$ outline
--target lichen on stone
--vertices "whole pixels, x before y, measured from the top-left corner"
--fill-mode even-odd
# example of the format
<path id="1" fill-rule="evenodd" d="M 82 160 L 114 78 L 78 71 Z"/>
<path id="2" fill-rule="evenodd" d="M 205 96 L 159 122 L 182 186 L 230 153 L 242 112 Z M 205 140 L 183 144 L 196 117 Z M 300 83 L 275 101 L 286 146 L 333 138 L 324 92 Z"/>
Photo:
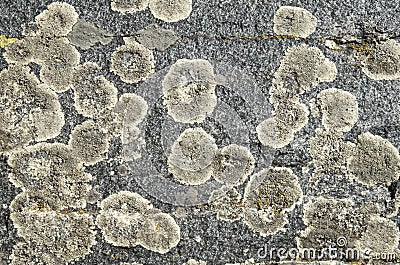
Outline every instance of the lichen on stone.
<path id="1" fill-rule="evenodd" d="M 219 189 L 212 192 L 208 202 L 211 210 L 217 213 L 217 218 L 224 221 L 232 222 L 241 219 L 243 214 L 242 197 L 240 193 L 233 187 L 228 186 L 224 186 Z"/>
<path id="2" fill-rule="evenodd" d="M 317 22 L 317 18 L 305 9 L 297 7 L 291 6 L 281 6 L 276 12 L 274 16 L 274 33 L 281 35 L 289 35 L 298 37 L 305 38 L 312 34 L 316 30 Z"/>
<path id="3" fill-rule="evenodd" d="M 110 70 L 119 76 L 121 79 L 123 81 L 130 84 L 134 84 L 144 80 L 151 74 L 154 72 L 155 63 L 153 54 L 151 50 L 140 44 L 132 41 L 128 41 L 125 45 L 120 46 L 112 53 Z"/>
<path id="4" fill-rule="evenodd" d="M 287 213 L 293 210 L 296 204 L 301 202 L 303 194 L 296 175 L 289 168 L 272 167 L 264 169 L 257 173 L 251 176 L 244 193 L 243 200 L 245 208 L 243 218 L 244 222 L 254 231 L 259 233 L 263 236 L 272 235 L 282 229 L 287 222 Z"/>
<path id="5" fill-rule="evenodd" d="M 30 73 L 29 67 L 18 65 L 11 65 L 7 68 L 0 72 L 0 78 L 2 81 L 2 86 L 0 90 L 0 99 L 2 103 L 0 107 L 0 152 L 8 152 L 16 148 L 22 147 L 33 141 L 42 141 L 56 137 L 60 132 L 65 122 L 63 113 L 57 95 L 50 90 L 49 87 L 41 84 L 34 74 Z"/>
<path id="6" fill-rule="evenodd" d="M 86 205 L 86 195 L 90 188 L 89 183 L 92 177 L 89 173 L 85 173 L 80 160 L 75 157 L 68 146 L 57 143 L 52 144 L 46 143 L 40 143 L 17 152 L 12 153 L 9 158 L 8 163 L 12 170 L 9 176 L 10 180 L 13 184 L 29 194 L 33 192 L 36 196 L 45 200 L 51 206 L 53 210 L 61 210 L 69 208 L 84 208 Z"/>
<path id="7" fill-rule="evenodd" d="M 92 120 L 87 120 L 81 124 L 76 126 L 71 133 L 69 142 L 68 144 L 71 149 L 72 154 L 87 165 L 95 164 L 104 159 L 104 155 L 109 149 L 109 143 L 110 139 L 108 134 L 97 124 Z"/>
<path id="8" fill-rule="evenodd" d="M 99 73 L 101 69 L 96 63 L 85 63 L 76 67 L 76 68 L 72 78 L 72 87 L 74 91 L 75 101 L 75 106 L 78 112 L 86 117 L 97 119 L 100 119 L 106 112 L 106 110 L 112 110 L 115 106 L 117 102 L 117 88 L 109 81 L 105 77 Z"/>
<path id="9" fill-rule="evenodd" d="M 181 133 L 177 140 L 173 144 L 171 148 L 171 152 L 168 157 L 168 169 L 174 178 L 174 179 L 183 184 L 190 185 L 199 185 L 204 183 L 211 178 L 213 170 L 212 164 L 217 153 L 218 148 L 213 137 L 205 132 L 201 127 L 187 129 Z"/>
<path id="10" fill-rule="evenodd" d="M 113 194 L 106 198 L 101 203 L 101 210 L 96 220 L 96 224 L 101 230 L 106 241 L 116 246 L 133 247 L 139 244 L 138 235 L 140 228 L 145 219 L 144 215 L 153 208 L 150 202 L 138 194 L 126 191 L 123 191 Z"/>
<path id="11" fill-rule="evenodd" d="M 154 17 L 163 21 L 168 22 L 177 22 L 185 19 L 189 17 L 192 11 L 192 0 L 174 0 L 170 1 L 156 0 L 149 0 L 149 6 L 150 10 Z"/>
<path id="12" fill-rule="evenodd" d="M 244 182 L 253 171 L 255 162 L 255 160 L 249 149 L 245 147 L 236 145 L 237 144 L 231 144 L 221 149 L 217 154 L 214 160 L 212 165 L 213 169 L 213 178 L 219 182 L 228 185 L 236 186 L 244 183 Z"/>
<path id="13" fill-rule="evenodd" d="M 315 116 L 322 114 L 322 123 L 326 130 L 335 131 L 340 131 L 345 132 L 350 131 L 358 119 L 358 104 L 355 96 L 348 92 L 343 90 L 334 88 L 330 88 L 322 91 L 318 94 L 316 98 L 311 103 L 314 109 Z"/>
<path id="14" fill-rule="evenodd" d="M 158 253 L 164 254 L 168 252 L 173 248 L 177 246 L 180 240 L 180 229 L 175 221 L 169 214 L 163 213 L 155 213 L 147 217 L 141 227 L 138 235 L 140 244 L 145 248 Z"/>
<path id="15" fill-rule="evenodd" d="M 41 34 L 47 35 L 52 37 L 56 37 L 65 36 L 72 30 L 73 25 L 77 22 L 78 16 L 76 12 L 74 7 L 64 2 L 53 2 L 46 7 L 48 8 L 41 13 L 35 18 L 36 24 Z"/>
<path id="16" fill-rule="evenodd" d="M 389 39 L 389 40 L 376 44 L 368 55 L 361 59 L 362 71 L 370 78 L 376 80 L 394 80 L 400 78 L 400 44 L 395 40 Z"/>
<path id="17" fill-rule="evenodd" d="M 367 132 L 358 136 L 357 142 L 353 156 L 349 159 L 347 164 L 349 172 L 356 180 L 368 186 L 371 186 L 380 184 L 384 184 L 388 186 L 394 181 L 398 179 L 400 175 L 400 157 L 397 149 L 387 140 L 379 136 Z"/>
<path id="18" fill-rule="evenodd" d="M 140 30 L 135 33 L 137 41 L 149 49 L 155 49 L 160 51 L 164 51 L 171 46 L 178 40 L 178 36 L 174 31 L 165 29 L 161 27 L 156 24 L 152 24 Z"/>
<path id="19" fill-rule="evenodd" d="M 169 116 L 170 114 L 176 122 L 188 123 L 203 122 L 205 118 L 213 112 L 217 102 L 217 98 L 215 94 L 215 90 L 216 86 L 214 70 L 212 65 L 208 61 L 200 59 L 191 60 L 185 59 L 180 59 L 172 65 L 162 82 L 163 89 L 164 103 L 167 107 Z"/>

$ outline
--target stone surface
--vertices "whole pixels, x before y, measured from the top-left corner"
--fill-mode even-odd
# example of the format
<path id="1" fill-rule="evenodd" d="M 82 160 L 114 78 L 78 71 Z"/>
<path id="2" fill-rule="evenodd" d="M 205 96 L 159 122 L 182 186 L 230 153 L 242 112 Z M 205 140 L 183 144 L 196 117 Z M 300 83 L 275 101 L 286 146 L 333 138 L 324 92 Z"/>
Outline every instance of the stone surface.
<path id="1" fill-rule="evenodd" d="M 112 41 L 108 44 L 97 43 L 87 50 L 80 50 L 80 63 L 91 62 L 100 65 L 100 71 L 118 90 L 118 97 L 125 93 L 135 93 L 144 98 L 149 104 L 148 116 L 140 128 L 146 143 L 142 157 L 149 159 L 148 165 L 158 174 L 147 173 L 146 177 L 159 175 L 169 180 L 167 166 L 168 144 L 173 142 L 183 130 L 177 132 L 165 126 L 168 115 L 162 100 L 162 87 L 150 83 L 157 81 L 157 75 L 179 59 L 204 59 L 214 63 L 217 81 L 216 94 L 218 98 L 218 106 L 223 106 L 204 121 L 201 126 L 215 139 L 219 148 L 231 144 L 243 145 L 249 148 L 256 161 L 255 173 L 270 165 L 290 168 L 298 177 L 305 201 L 322 193 L 325 197 L 338 199 L 347 198 L 358 204 L 373 202 L 379 206 L 382 216 L 386 215 L 399 192 L 398 179 L 388 187 L 382 185 L 369 188 L 359 183 L 343 181 L 336 176 L 326 176 L 315 186 L 309 184 L 312 169 L 308 173 L 303 170 L 311 160 L 307 144 L 308 140 L 315 136 L 315 129 L 322 127 L 320 120 L 310 116 L 308 124 L 295 134 L 293 141 L 284 147 L 275 150 L 263 146 L 257 139 L 256 126 L 262 121 L 270 117 L 267 111 L 272 109 L 267 100 L 273 77 L 288 47 L 304 44 L 320 49 L 324 55 L 336 65 L 338 74 L 333 82 L 321 84 L 302 95 L 302 101 L 307 102 L 318 95 L 322 90 L 334 87 L 350 92 L 358 100 L 359 114 L 358 121 L 350 131 L 344 134 L 344 140 L 356 143 L 358 135 L 367 132 L 387 139 L 396 149 L 400 147 L 399 118 L 400 80 L 373 80 L 363 73 L 357 54 L 366 53 L 370 50 L 368 43 L 390 39 L 400 41 L 400 10 L 397 1 L 379 1 L 371 0 L 355 1 L 289 0 L 277 1 L 211 0 L 193 0 L 193 8 L 189 18 L 175 23 L 167 23 L 155 18 L 148 9 L 125 15 L 112 11 L 109 0 L 65 0 L 76 9 L 79 19 L 84 19 L 112 35 Z M 150 185 L 154 190 L 138 183 L 136 173 L 144 170 L 127 165 L 127 171 L 121 172 L 121 155 L 123 147 L 120 138 L 112 138 L 105 159 L 94 165 L 86 166 L 85 171 L 93 176 L 90 183 L 101 196 L 100 200 L 122 190 L 137 192 L 163 212 L 170 213 L 184 207 L 186 217 L 174 218 L 180 229 L 180 243 L 166 254 L 156 253 L 141 247 L 125 248 L 110 245 L 100 236 L 88 255 L 73 264 L 118 264 L 124 262 L 146 264 L 182 264 L 192 259 L 218 265 L 229 263 L 243 264 L 252 257 L 258 263 L 269 259 L 260 257 L 258 251 L 265 246 L 291 248 L 296 247 L 296 235 L 307 227 L 303 221 L 303 204 L 296 206 L 289 215 L 285 230 L 266 238 L 254 233 L 242 222 L 228 222 L 220 220 L 204 205 L 191 206 L 167 203 L 160 195 L 157 185 Z M 111 55 L 119 46 L 124 45 L 123 37 L 134 37 L 135 33 L 152 24 L 159 24 L 162 28 L 173 30 L 179 38 L 175 43 L 164 51 L 154 50 L 155 74 L 146 81 L 135 84 L 127 84 L 109 70 Z M 8 179 L 11 169 L 7 164 L 7 155 L 0 155 L 0 263 L 8 264 L 13 247 L 20 239 L 10 217 L 9 204 L 21 190 L 14 187 Z M 29 23 L 53 1 L 47 0 L 9 1 L 3 0 L 0 4 L 0 34 L 19 39 L 23 37 L 23 26 L 29 29 Z M 312 13 L 318 19 L 316 31 L 307 39 L 280 38 L 274 37 L 273 18 L 276 11 L 282 5 L 302 7 Z M 65 124 L 59 136 L 47 141 L 68 144 L 70 134 L 74 127 L 86 120 L 74 107 L 74 94 L 71 89 L 58 94 L 65 118 Z M 86 209 L 95 218 L 100 207 L 95 204 L 89 204 Z M 7 61 L 0 55 L 0 70 L 7 68 Z M 28 64 L 39 78 L 40 67 L 34 64 Z M 390 220 L 400 226 L 400 217 L 396 214 Z M 333 41 L 337 46 L 325 45 L 326 40 Z M 188 198 L 191 193 L 185 192 L 180 198 Z M 237 189 L 243 194 L 243 186 Z M 102 235 L 97 227 L 97 235 Z"/>

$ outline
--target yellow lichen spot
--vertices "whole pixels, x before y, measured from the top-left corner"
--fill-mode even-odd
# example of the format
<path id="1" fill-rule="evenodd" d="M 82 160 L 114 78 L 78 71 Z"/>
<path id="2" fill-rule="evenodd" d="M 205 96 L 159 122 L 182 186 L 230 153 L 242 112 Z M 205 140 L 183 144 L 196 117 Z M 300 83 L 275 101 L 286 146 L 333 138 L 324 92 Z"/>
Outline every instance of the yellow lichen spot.
<path id="1" fill-rule="evenodd" d="M 17 38 L 9 38 L 5 35 L 4 34 L 0 35 L 0 48 L 3 48 L 17 41 Z"/>
<path id="2" fill-rule="evenodd" d="M 159 231 L 160 227 L 161 226 L 156 225 L 155 228 L 156 231 Z"/>
<path id="3" fill-rule="evenodd" d="M 44 208 L 44 206 L 40 205 L 35 205 L 31 207 L 28 209 L 31 211 L 42 211 Z"/>
<path id="4" fill-rule="evenodd" d="M 274 214 L 277 215 L 279 214 L 279 210 L 274 210 Z"/>

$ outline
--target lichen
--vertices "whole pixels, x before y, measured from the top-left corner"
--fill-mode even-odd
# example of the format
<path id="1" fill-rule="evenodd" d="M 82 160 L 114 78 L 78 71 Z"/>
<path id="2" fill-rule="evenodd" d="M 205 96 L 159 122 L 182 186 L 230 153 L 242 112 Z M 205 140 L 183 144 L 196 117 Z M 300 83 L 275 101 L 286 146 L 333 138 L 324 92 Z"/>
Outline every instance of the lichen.
<path id="1" fill-rule="evenodd" d="M 101 210 L 96 220 L 96 224 L 101 230 L 106 241 L 116 246 L 133 247 L 139 244 L 138 233 L 145 219 L 144 215 L 153 208 L 150 202 L 138 194 L 126 191 L 122 191 L 105 198 L 101 203 Z"/>
<path id="2" fill-rule="evenodd" d="M 16 63 L 17 63 L 25 65 L 33 61 L 33 58 L 32 49 L 29 42 L 29 39 L 23 38 L 21 39 L 15 40 L 17 41 L 11 43 L 5 47 L 5 52 L 2 54 L 5 59 L 9 64 Z"/>
<path id="3" fill-rule="evenodd" d="M 282 229 L 287 222 L 287 213 L 293 210 L 295 205 L 302 201 L 302 191 L 299 184 L 297 176 L 288 168 L 272 167 L 264 169 L 250 177 L 250 180 L 246 186 L 243 201 L 245 206 L 243 220 L 254 231 L 258 232 L 263 236 L 271 235 Z"/>
<path id="4" fill-rule="evenodd" d="M 66 213 L 57 212 L 44 205 L 44 200 L 30 196 L 26 193 L 22 193 L 15 198 L 11 205 L 11 216 L 18 233 L 28 244 L 17 244 L 14 249 L 13 256 L 14 263 L 20 262 L 25 259 L 28 262 L 33 262 L 37 259 L 45 264 L 61 264 L 75 260 L 83 257 L 90 253 L 90 248 L 96 243 L 95 238 L 94 223 L 92 217 L 88 214 L 79 214 L 74 212 Z M 27 249 L 20 248 L 27 245 Z M 23 258 L 27 254 L 29 258 Z M 35 254 L 40 252 L 42 255 Z"/>
<path id="5" fill-rule="evenodd" d="M 372 255 L 376 254 L 385 253 L 398 253 L 398 248 L 400 233 L 396 223 L 388 219 L 377 216 L 373 216 L 367 224 L 367 228 L 360 239 L 357 243 L 357 247 L 360 249 L 370 249 Z"/>
<path id="6" fill-rule="evenodd" d="M 72 45 L 76 46 L 84 50 L 87 50 L 98 43 L 105 45 L 109 44 L 113 39 L 112 35 L 104 30 L 100 29 L 93 24 L 82 19 L 78 19 L 76 24 L 73 26 L 72 31 L 68 33 L 67 37 Z"/>
<path id="7" fill-rule="evenodd" d="M 71 207 L 76 208 L 83 208 L 87 205 L 85 199 L 90 188 L 88 184 L 92 177 L 87 173 L 85 173 L 81 163 L 73 154 L 68 146 L 57 143 L 53 144 L 45 143 L 40 143 L 17 152 L 12 153 L 9 158 L 8 163 L 12 169 L 9 177 L 11 182 L 17 187 L 21 188 L 29 194 L 33 193 L 47 202 L 53 210 L 63 210 Z"/>
<path id="8" fill-rule="evenodd" d="M 321 129 L 316 129 L 314 137 L 310 138 L 309 143 L 309 152 L 313 163 L 315 167 L 314 174 L 317 175 L 324 173 L 331 174 L 342 174 L 347 172 L 347 162 L 353 154 L 353 151 L 355 146 L 353 143 L 344 141 L 343 139 L 343 135 L 341 132 L 333 131 L 326 132 Z"/>
<path id="9" fill-rule="evenodd" d="M 74 71 L 74 67 L 78 65 L 80 60 L 80 54 L 76 48 L 69 43 L 68 39 L 64 38 L 57 38 L 48 40 L 44 39 L 35 43 L 35 49 L 33 50 L 34 56 L 33 54 L 34 61 L 42 66 L 40 73 L 40 77 L 43 82 L 47 84 L 57 92 L 63 92 L 69 90 Z"/>
<path id="10" fill-rule="evenodd" d="M 203 122 L 205 118 L 213 112 L 217 102 L 217 98 L 215 94 L 215 86 L 216 88 L 215 77 L 213 67 L 208 61 L 200 59 L 190 60 L 184 59 L 180 59 L 172 65 L 162 82 L 164 99 L 164 103 L 167 107 L 169 116 L 170 114 L 176 122 L 188 123 Z"/>
<path id="11" fill-rule="evenodd" d="M 162 28 L 156 24 L 152 24 L 140 30 L 135 33 L 137 41 L 146 47 L 150 49 L 155 49 L 160 51 L 164 51 L 174 44 L 178 39 L 177 34 L 173 31 Z"/>
<path id="12" fill-rule="evenodd" d="M 394 80 L 400 78 L 400 45 L 396 40 L 389 39 L 389 40 L 379 43 L 375 45 L 370 53 L 361 60 L 362 67 L 362 71 L 370 78 L 376 80 Z"/>
<path id="13" fill-rule="evenodd" d="M 357 144 L 353 156 L 348 161 L 348 169 L 351 175 L 358 181 L 368 186 L 371 186 L 379 184 L 384 184 L 389 186 L 392 182 L 398 179 L 400 175 L 400 157 L 397 149 L 387 140 L 379 136 L 372 135 L 371 133 L 364 133 L 358 136 Z"/>
<path id="14" fill-rule="evenodd" d="M 76 67 L 72 80 L 72 87 L 74 91 L 75 101 L 75 106 L 78 112 L 86 117 L 97 119 L 99 119 L 109 110 L 113 109 L 117 102 L 117 88 L 109 81 L 105 77 L 99 73 L 101 69 L 96 63 L 85 63 Z"/>
<path id="15" fill-rule="evenodd" d="M 4 48 L 13 43 L 17 41 L 17 39 L 15 38 L 8 38 L 6 35 L 2 34 L 0 36 L 0 48 Z"/>
<path id="16" fill-rule="evenodd" d="M 58 98 L 47 86 L 41 85 L 35 75 L 30 72 L 28 67 L 17 65 L 10 65 L 8 68 L 0 72 L 0 78 L 2 81 L 2 87 L 0 91 L 0 99 L 2 103 L 0 106 L 0 132 L 0 152 L 8 152 L 16 148 L 24 146 L 33 141 L 43 141 L 57 136 L 60 132 L 65 122 L 64 118 Z"/>
<path id="17" fill-rule="evenodd" d="M 41 13 L 35 18 L 36 24 L 41 34 L 49 36 L 54 37 L 66 36 L 72 29 L 73 25 L 77 22 L 78 16 L 76 12 L 74 7 L 66 3 L 62 2 L 53 2 L 46 7 L 48 8 Z"/>
<path id="18" fill-rule="evenodd" d="M 334 80 L 337 74 L 337 70 L 335 64 L 325 57 L 321 50 L 315 47 L 310 47 L 304 43 L 298 46 L 294 46 L 287 49 L 278 69 L 274 74 L 273 85 L 270 89 L 270 103 L 274 105 L 281 102 L 285 103 L 296 96 L 300 95 L 321 83 L 322 82 L 330 82 Z"/>
<path id="19" fill-rule="evenodd" d="M 238 220 L 242 218 L 243 211 L 242 202 L 242 196 L 234 187 L 224 186 L 219 189 L 214 191 L 213 191 L 207 203 L 210 205 L 211 210 L 217 213 L 217 218 L 224 221 L 232 222 Z"/>
<path id="20" fill-rule="evenodd" d="M 307 227 L 300 235 L 297 239 L 297 244 L 300 249 L 306 248 L 312 248 L 321 249 L 328 246 L 337 246 L 339 238 L 344 241 L 338 244 L 344 243 L 345 247 L 351 248 L 355 247 L 358 242 L 365 232 L 367 224 L 372 217 L 379 216 L 380 212 L 378 206 L 372 203 L 367 203 L 359 205 L 354 205 L 354 203 L 348 199 L 327 199 L 319 196 L 314 202 L 310 202 L 304 206 L 304 216 L 303 220 Z"/>
<path id="21" fill-rule="evenodd" d="M 213 169 L 213 178 L 219 182 L 228 185 L 236 186 L 244 183 L 244 182 L 253 171 L 255 163 L 255 160 L 249 149 L 245 147 L 233 144 L 224 147 L 217 154 L 214 160 L 212 165 Z"/>
<path id="22" fill-rule="evenodd" d="M 92 120 L 87 120 L 81 124 L 76 126 L 72 132 L 71 131 L 70 139 L 68 144 L 71 149 L 73 155 L 86 164 L 95 164 L 104 159 L 104 155 L 109 149 L 109 143 L 110 139 L 108 134 L 102 130 L 102 128 Z"/>
<path id="23" fill-rule="evenodd" d="M 170 1 L 156 0 L 149 0 L 149 6 L 150 10 L 154 17 L 163 21 L 168 22 L 177 22 L 185 19 L 189 17 L 191 13 L 192 9 L 192 0 L 174 0 Z"/>
<path id="24" fill-rule="evenodd" d="M 275 106 L 274 117 L 278 124 L 284 127 L 288 128 L 294 132 L 301 130 L 308 122 L 308 117 L 309 113 L 308 109 L 306 105 L 298 102 L 289 102 L 291 103 L 281 104 Z"/>
<path id="25" fill-rule="evenodd" d="M 208 134 L 200 127 L 197 127 L 193 129 L 187 129 L 183 132 L 181 134 L 172 146 L 171 153 L 168 158 L 168 164 L 171 164 L 181 169 L 193 171 L 197 171 L 205 168 L 211 164 L 217 152 L 218 148 L 213 137 Z"/>
<path id="26" fill-rule="evenodd" d="M 259 140 L 263 145 L 275 148 L 281 148 L 285 146 L 291 142 L 294 138 L 294 131 L 289 128 L 287 128 L 281 124 L 274 118 L 269 118 L 260 123 L 256 128 L 257 135 Z"/>
<path id="27" fill-rule="evenodd" d="M 340 131 L 345 132 L 350 131 L 358 119 L 358 104 L 355 96 L 348 92 L 343 90 L 334 88 L 330 88 L 322 91 L 318 94 L 317 98 L 310 103 L 314 106 L 314 111 L 317 117 L 322 112 L 322 123 L 326 130 L 335 131 Z"/>
<path id="28" fill-rule="evenodd" d="M 180 229 L 175 221 L 169 214 L 163 213 L 156 213 L 147 217 L 140 229 L 138 236 L 140 244 L 145 248 L 158 253 L 164 254 L 168 252 L 173 248 L 177 246 L 180 240 Z"/>
<path id="29" fill-rule="evenodd" d="M 199 185 L 203 184 L 208 181 L 211 177 L 213 173 L 213 169 L 211 165 L 206 167 L 205 168 L 194 171 L 188 170 L 183 169 L 178 166 L 173 165 L 175 164 L 170 163 L 168 166 L 168 170 L 175 180 L 183 184 L 190 185 Z"/>
<path id="30" fill-rule="evenodd" d="M 152 51 L 148 49 L 144 46 L 136 42 L 129 42 L 119 47 L 112 53 L 111 60 L 111 65 L 110 70 L 119 76 L 121 79 L 123 81 L 130 84 L 134 84 L 144 80 L 151 74 L 154 72 L 155 63 L 154 58 Z"/>
<path id="31" fill-rule="evenodd" d="M 291 6 L 281 6 L 276 12 L 274 16 L 274 33 L 281 35 L 287 35 L 296 36 L 300 37 L 305 38 L 312 34 L 316 30 L 317 22 L 317 18 L 305 9 L 297 7 Z"/>
<path id="32" fill-rule="evenodd" d="M 149 3 L 149 0 L 112 0 L 111 3 L 111 10 L 119 12 L 123 14 L 130 13 L 134 13 L 140 11 L 142 11 L 146 9 Z"/>

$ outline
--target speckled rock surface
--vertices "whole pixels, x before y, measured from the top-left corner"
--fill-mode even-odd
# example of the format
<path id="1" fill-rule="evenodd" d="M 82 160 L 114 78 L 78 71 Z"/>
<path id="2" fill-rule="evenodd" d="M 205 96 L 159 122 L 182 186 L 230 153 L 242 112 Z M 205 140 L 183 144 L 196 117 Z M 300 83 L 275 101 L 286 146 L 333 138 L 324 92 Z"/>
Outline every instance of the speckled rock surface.
<path id="1" fill-rule="evenodd" d="M 125 93 L 135 93 L 144 98 L 149 105 L 148 115 L 139 127 L 146 145 L 142 151 L 142 160 L 148 162 L 121 162 L 125 146 L 117 136 L 111 138 L 108 152 L 102 161 L 84 168 L 93 178 L 90 182 L 99 196 L 98 201 L 120 191 L 136 192 L 150 201 L 158 209 L 171 215 L 180 228 L 180 242 L 166 254 L 155 253 L 140 246 L 129 248 L 112 246 L 102 238 L 100 229 L 96 227 L 97 244 L 93 246 L 90 254 L 71 264 L 119 264 L 123 262 L 146 264 L 183 264 L 190 259 L 201 260 L 210 264 L 243 263 L 252 257 L 257 262 L 264 262 L 270 259 L 260 257 L 258 251 L 265 246 L 276 248 L 295 248 L 297 235 L 306 228 L 303 219 L 303 205 L 319 196 L 339 199 L 350 198 L 356 205 L 374 201 L 379 207 L 382 216 L 387 216 L 399 226 L 400 219 L 397 213 L 389 214 L 396 205 L 396 198 L 400 196 L 400 184 L 397 179 L 390 186 L 380 185 L 369 188 L 342 175 L 327 175 L 314 182 L 308 141 L 315 136 L 315 129 L 323 127 L 320 120 L 310 115 L 308 124 L 295 134 L 293 142 L 276 150 L 263 146 L 257 139 L 256 127 L 262 121 L 272 115 L 272 107 L 268 101 L 268 94 L 274 75 L 287 48 L 304 43 L 320 49 L 324 55 L 336 65 L 338 72 L 335 81 L 322 83 L 301 96 L 301 102 L 306 104 L 323 90 L 330 88 L 337 88 L 350 92 L 358 101 L 359 117 L 353 128 L 342 136 L 344 140 L 356 143 L 358 135 L 368 132 L 386 139 L 396 148 L 400 148 L 400 80 L 373 80 L 363 73 L 357 55 L 363 52 L 363 44 L 367 43 L 372 46 L 378 40 L 393 39 L 400 42 L 400 5 L 394 1 L 373 0 L 353 1 L 342 0 L 334 1 L 201 0 L 193 0 L 193 8 L 190 17 L 176 23 L 167 23 L 155 18 L 148 9 L 131 14 L 123 14 L 111 10 L 110 0 L 64 0 L 74 6 L 80 18 L 109 33 L 114 39 L 107 45 L 98 43 L 86 50 L 77 48 L 80 53 L 80 63 L 93 62 L 101 67 L 100 73 L 118 89 L 118 98 Z M 280 231 L 274 235 L 264 237 L 254 232 L 241 221 L 227 222 L 218 219 L 207 203 L 207 194 L 190 202 L 190 198 L 174 197 L 177 201 L 171 203 L 171 198 L 157 196 L 160 185 L 146 185 L 146 179 L 138 179 L 138 175 L 151 174 L 150 182 L 158 177 L 171 181 L 167 165 L 168 149 L 187 125 L 173 125 L 162 99 L 161 80 L 170 65 L 182 58 L 189 59 L 205 59 L 212 63 L 218 76 L 225 80 L 217 81 L 216 93 L 219 106 L 200 126 L 215 139 L 219 149 L 230 144 L 236 144 L 248 147 L 255 159 L 255 173 L 268 166 L 290 168 L 298 178 L 305 200 L 288 213 L 288 222 L 285 226 L 286 231 Z M 178 37 L 177 41 L 164 51 L 154 50 L 155 72 L 147 81 L 131 84 L 125 83 L 110 70 L 111 54 L 124 43 L 123 37 L 134 37 L 136 32 L 152 24 L 174 31 Z M 21 190 L 14 187 L 8 179 L 11 169 L 7 164 L 7 155 L 0 155 L 0 264 L 9 264 L 13 246 L 21 241 L 10 217 L 9 204 Z M 274 37 L 273 18 L 277 8 L 285 5 L 298 6 L 311 12 L 318 19 L 316 31 L 306 39 Z M 44 0 L 11 1 L 1 0 L 0 5 L 0 33 L 10 37 L 23 38 L 22 25 L 27 25 L 53 1 Z M 46 142 L 68 144 L 70 134 L 74 127 L 87 119 L 75 110 L 73 89 L 58 94 L 65 118 L 65 124 L 60 135 Z M 87 209 L 96 218 L 99 205 L 95 203 L 87 205 Z M 326 40 L 333 40 L 341 49 L 331 49 L 326 44 Z M 0 55 L 0 70 L 7 68 L 7 61 Z M 39 77 L 40 66 L 30 63 L 32 70 Z M 243 195 L 246 183 L 236 188 Z M 158 82 L 158 86 L 153 86 L 152 82 Z"/>

